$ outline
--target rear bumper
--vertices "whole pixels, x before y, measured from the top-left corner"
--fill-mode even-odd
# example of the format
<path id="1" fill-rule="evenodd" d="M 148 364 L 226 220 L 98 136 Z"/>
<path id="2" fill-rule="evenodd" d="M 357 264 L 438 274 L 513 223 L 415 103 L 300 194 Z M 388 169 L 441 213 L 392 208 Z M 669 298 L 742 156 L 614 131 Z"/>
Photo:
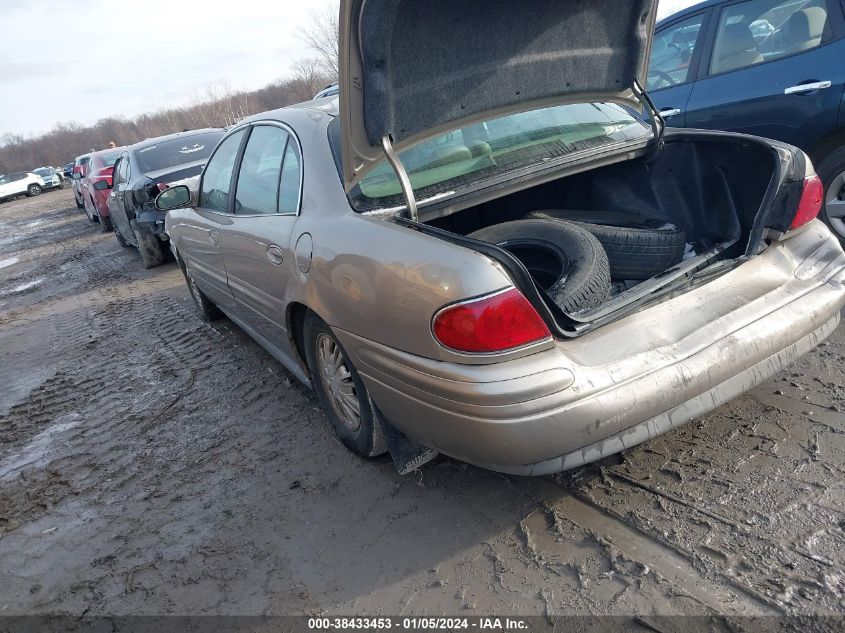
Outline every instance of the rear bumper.
<path id="1" fill-rule="evenodd" d="M 777 244 L 710 283 L 573 340 L 560 342 L 555 348 L 518 359 L 489 365 L 464 365 L 427 359 L 391 349 L 341 330 L 336 330 L 383 415 L 412 439 L 463 460 L 503 472 L 538 475 L 572 468 L 628 448 L 706 413 L 760 383 L 813 348 L 836 329 L 845 300 L 845 255 L 835 237 L 819 222 L 814 222 L 803 232 Z"/>
<path id="2" fill-rule="evenodd" d="M 165 230 L 165 224 L 166 212 L 146 209 L 138 213 L 134 221 L 138 230 L 155 235 L 161 239 L 167 241 L 168 237 Z"/>

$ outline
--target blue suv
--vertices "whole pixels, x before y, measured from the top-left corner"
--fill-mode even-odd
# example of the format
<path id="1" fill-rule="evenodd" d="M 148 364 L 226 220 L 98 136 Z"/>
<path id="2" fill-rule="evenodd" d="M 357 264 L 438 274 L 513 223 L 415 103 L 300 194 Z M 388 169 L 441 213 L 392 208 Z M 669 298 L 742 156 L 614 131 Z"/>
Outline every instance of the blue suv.
<path id="1" fill-rule="evenodd" d="M 825 185 L 825 206 L 821 216 L 845 243 L 845 0 L 707 0 L 658 23 L 652 47 L 647 89 L 670 126 L 727 130 L 763 136 L 797 145 L 809 155 Z"/>

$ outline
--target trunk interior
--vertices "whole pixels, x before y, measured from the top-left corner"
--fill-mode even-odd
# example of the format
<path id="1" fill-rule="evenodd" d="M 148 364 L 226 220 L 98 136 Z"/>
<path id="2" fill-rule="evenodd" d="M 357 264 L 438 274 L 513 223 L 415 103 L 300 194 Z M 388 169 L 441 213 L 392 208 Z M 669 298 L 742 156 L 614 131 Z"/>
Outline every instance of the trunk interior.
<path id="1" fill-rule="evenodd" d="M 644 275 L 633 275 L 617 268 L 608 251 L 612 281 L 611 293 L 602 306 L 574 314 L 558 307 L 551 312 L 565 312 L 576 321 L 586 323 L 666 286 L 672 270 L 683 273 L 699 270 L 720 260 L 730 260 L 756 251 L 757 245 L 748 244 L 755 221 L 759 216 L 778 164 L 777 154 L 764 144 L 737 138 L 689 139 L 673 135 L 655 156 L 634 159 L 564 177 L 425 222 L 430 226 L 466 237 L 484 227 L 525 218 L 532 211 L 551 210 L 560 218 L 613 227 L 622 224 L 626 217 L 635 217 L 641 222 L 634 225 L 675 233 L 675 241 L 683 241 L 669 258 L 661 260 L 660 267 Z M 510 251 L 531 273 L 535 285 L 545 292 L 550 281 L 529 264 L 522 249 Z M 640 246 L 631 244 L 631 255 Z M 540 293 L 548 304 L 550 296 Z"/>

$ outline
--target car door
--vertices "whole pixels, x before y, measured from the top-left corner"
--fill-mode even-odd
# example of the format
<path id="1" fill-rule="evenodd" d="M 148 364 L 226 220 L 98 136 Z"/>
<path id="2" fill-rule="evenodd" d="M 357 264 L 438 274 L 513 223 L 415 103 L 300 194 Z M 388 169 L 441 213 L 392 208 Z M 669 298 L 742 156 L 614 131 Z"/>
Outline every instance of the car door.
<path id="1" fill-rule="evenodd" d="M 7 196 L 11 195 L 12 188 L 11 177 L 9 176 L 0 176 L 0 199 L 4 198 Z"/>
<path id="2" fill-rule="evenodd" d="M 26 193 L 28 185 L 27 175 L 24 173 L 17 173 L 12 176 L 14 188 L 13 195 L 22 195 Z"/>
<path id="3" fill-rule="evenodd" d="M 108 203 L 109 214 L 112 220 L 113 226 L 125 240 L 134 243 L 135 239 L 127 216 L 124 209 L 124 193 L 128 185 L 130 164 L 129 161 L 128 153 L 124 152 L 118 159 L 115 165 L 112 186 L 108 196 Z"/>
<path id="4" fill-rule="evenodd" d="M 302 176 L 301 153 L 297 139 L 290 129 L 280 123 L 253 124 L 243 154 L 237 176 L 232 221 L 222 232 L 223 253 L 228 276 L 228 282 L 239 312 L 255 331 L 278 348 L 289 350 L 289 343 L 285 323 L 285 292 L 294 265 L 291 238 L 298 215 Z"/>
<path id="5" fill-rule="evenodd" d="M 845 18 L 840 0 L 747 0 L 724 5 L 715 13 L 707 48 L 703 52 L 701 68 L 689 99 L 686 126 L 744 132 L 788 142 L 808 150 L 835 126 L 845 84 L 845 40 L 841 39 Z"/>
<path id="6" fill-rule="evenodd" d="M 208 161 L 200 181 L 197 204 L 171 230 L 172 236 L 176 241 L 179 254 L 190 273 L 202 291 L 218 306 L 228 312 L 236 311 L 236 307 L 227 280 L 227 272 L 222 252 L 221 236 L 223 230 L 232 223 L 232 192 L 234 187 L 235 169 L 248 129 L 243 127 L 222 140 Z"/>
<path id="7" fill-rule="evenodd" d="M 706 10 L 690 16 L 684 16 L 668 23 L 655 34 L 651 51 L 646 89 L 668 125 L 682 128 L 685 124 L 686 109 L 701 56 L 701 51 L 710 11 Z"/>

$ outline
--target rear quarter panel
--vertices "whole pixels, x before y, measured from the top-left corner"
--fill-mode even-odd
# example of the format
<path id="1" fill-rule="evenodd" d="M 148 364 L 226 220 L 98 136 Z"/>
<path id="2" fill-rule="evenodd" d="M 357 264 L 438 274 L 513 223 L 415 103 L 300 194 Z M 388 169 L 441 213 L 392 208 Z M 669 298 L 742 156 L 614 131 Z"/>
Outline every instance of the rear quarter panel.
<path id="1" fill-rule="evenodd" d="M 283 120 L 295 130 L 302 146 L 304 171 L 301 211 L 291 237 L 291 249 L 295 250 L 300 237 L 307 233 L 312 238 L 310 269 L 302 271 L 307 265 L 305 252 L 298 254 L 287 289 L 286 305 L 295 302 L 308 306 L 331 326 L 403 351 L 431 358 L 452 358 L 454 354 L 437 345 L 431 332 L 431 319 L 438 310 L 447 304 L 496 291 L 511 285 L 511 281 L 498 264 L 478 253 L 398 225 L 387 219 L 363 216 L 352 211 L 344 191 L 327 139 L 328 116 L 292 110 Z"/>

